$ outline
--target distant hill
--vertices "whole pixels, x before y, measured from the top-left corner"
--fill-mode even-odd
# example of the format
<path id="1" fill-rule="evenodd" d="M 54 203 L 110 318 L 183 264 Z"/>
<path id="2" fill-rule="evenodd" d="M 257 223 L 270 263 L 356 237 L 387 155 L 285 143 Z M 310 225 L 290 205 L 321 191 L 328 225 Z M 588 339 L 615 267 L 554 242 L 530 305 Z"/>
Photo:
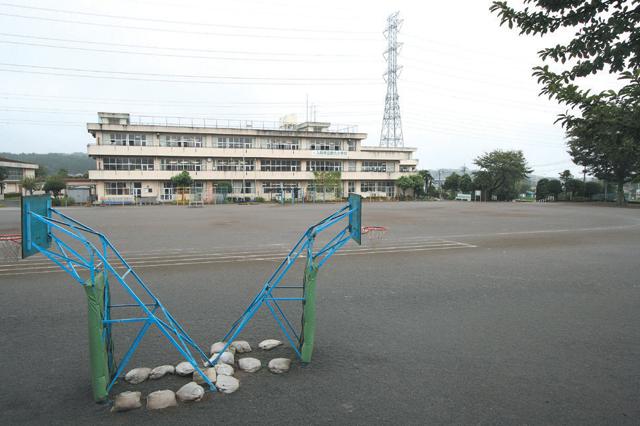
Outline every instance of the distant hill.
<path id="1" fill-rule="evenodd" d="M 66 169 L 69 174 L 83 174 L 91 169 L 95 169 L 95 160 L 89 158 L 86 153 L 49 153 L 45 154 L 35 153 L 14 153 L 0 152 L 0 157 L 3 157 L 20 161 L 37 164 L 46 168 L 48 174 L 54 173 L 61 169 Z"/>

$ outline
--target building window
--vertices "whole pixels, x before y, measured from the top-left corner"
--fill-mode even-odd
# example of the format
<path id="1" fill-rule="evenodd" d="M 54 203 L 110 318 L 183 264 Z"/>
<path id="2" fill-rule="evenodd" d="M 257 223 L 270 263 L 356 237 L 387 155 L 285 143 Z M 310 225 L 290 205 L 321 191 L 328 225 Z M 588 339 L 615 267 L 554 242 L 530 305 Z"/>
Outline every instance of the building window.
<path id="1" fill-rule="evenodd" d="M 232 186 L 232 193 L 241 194 L 250 194 L 254 193 L 254 182 L 250 180 L 247 180 L 243 181 L 233 181 L 231 182 Z"/>
<path id="2" fill-rule="evenodd" d="M 290 193 L 295 190 L 299 190 L 299 184 L 296 182 L 263 182 L 263 193 L 280 193 L 281 191 L 286 193 Z"/>
<path id="3" fill-rule="evenodd" d="M 202 160 L 198 159 L 178 159 L 165 158 L 161 159 L 160 170 L 167 171 L 202 171 Z"/>
<path id="4" fill-rule="evenodd" d="M 362 172 L 386 172 L 386 162 L 382 161 L 363 161 L 362 164 Z"/>
<path id="5" fill-rule="evenodd" d="M 400 165 L 399 167 L 399 171 L 402 172 L 411 172 L 415 171 L 414 166 L 404 165 Z"/>
<path id="6" fill-rule="evenodd" d="M 7 171 L 7 176 L 5 180 L 10 181 L 8 180 L 15 181 L 19 181 L 23 179 L 23 173 L 24 173 L 22 168 L 12 167 L 5 167 L 6 173 Z"/>
<path id="7" fill-rule="evenodd" d="M 203 147 L 203 136 L 197 135 L 184 135 L 162 134 L 160 137 L 160 146 L 167 147 Z"/>
<path id="8" fill-rule="evenodd" d="M 254 138 L 248 137 L 217 137 L 217 148 L 252 148 L 254 144 Z"/>
<path id="9" fill-rule="evenodd" d="M 355 193 L 355 182 L 351 181 L 349 181 L 348 184 L 348 193 Z"/>
<path id="10" fill-rule="evenodd" d="M 263 146 L 267 149 L 290 150 L 299 150 L 299 140 L 297 139 L 288 140 L 280 139 L 267 139 Z"/>
<path id="11" fill-rule="evenodd" d="M 316 140 L 313 140 L 310 145 L 310 150 L 327 151 L 337 151 L 341 149 L 341 141 L 337 140 L 331 140 L 320 139 Z"/>
<path id="12" fill-rule="evenodd" d="M 356 151 L 356 141 L 354 140 L 347 140 L 347 147 L 348 151 Z"/>
<path id="13" fill-rule="evenodd" d="M 160 195 L 160 200 L 163 201 L 170 201 L 174 199 L 175 189 L 175 187 L 172 182 L 168 181 L 170 182 L 164 182 L 163 185 L 162 191 Z"/>
<path id="14" fill-rule="evenodd" d="M 342 166 L 341 161 L 319 160 L 310 160 L 306 162 L 307 166 L 307 171 L 342 171 Z"/>
<path id="15" fill-rule="evenodd" d="M 387 172 L 395 172 L 395 163 L 391 162 L 390 161 L 387 165 Z"/>
<path id="16" fill-rule="evenodd" d="M 255 159 L 229 158 L 224 158 L 222 159 L 215 159 L 213 163 L 213 171 L 255 171 Z"/>
<path id="17" fill-rule="evenodd" d="M 103 160 L 103 170 L 135 170 L 150 171 L 154 170 L 154 163 L 153 158 L 149 157 L 105 157 Z"/>
<path id="18" fill-rule="evenodd" d="M 279 172 L 294 171 L 300 171 L 300 161 L 298 160 L 262 159 L 260 169 L 262 171 L 275 171 Z"/>
<path id="19" fill-rule="evenodd" d="M 380 193 L 385 193 L 389 197 L 394 197 L 395 193 L 395 181 L 362 181 L 361 184 L 361 193 L 367 193 L 371 192 Z"/>
<path id="20" fill-rule="evenodd" d="M 147 146 L 147 134 L 131 133 L 110 133 L 110 145 L 129 146 Z"/>
<path id="21" fill-rule="evenodd" d="M 355 172 L 356 170 L 356 161 L 351 160 L 349 161 L 348 162 L 348 171 L 351 172 Z"/>
<path id="22" fill-rule="evenodd" d="M 128 182 L 105 182 L 105 195 L 130 195 L 130 187 Z"/>

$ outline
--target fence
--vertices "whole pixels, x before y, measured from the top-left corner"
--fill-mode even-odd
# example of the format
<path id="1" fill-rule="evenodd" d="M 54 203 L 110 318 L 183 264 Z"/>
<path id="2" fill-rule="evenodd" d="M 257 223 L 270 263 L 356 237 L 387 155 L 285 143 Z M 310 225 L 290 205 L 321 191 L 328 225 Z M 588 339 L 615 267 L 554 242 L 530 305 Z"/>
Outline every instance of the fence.
<path id="1" fill-rule="evenodd" d="M 18 261 L 21 257 L 21 234 L 0 234 L 0 263 L 7 263 L 14 262 Z"/>

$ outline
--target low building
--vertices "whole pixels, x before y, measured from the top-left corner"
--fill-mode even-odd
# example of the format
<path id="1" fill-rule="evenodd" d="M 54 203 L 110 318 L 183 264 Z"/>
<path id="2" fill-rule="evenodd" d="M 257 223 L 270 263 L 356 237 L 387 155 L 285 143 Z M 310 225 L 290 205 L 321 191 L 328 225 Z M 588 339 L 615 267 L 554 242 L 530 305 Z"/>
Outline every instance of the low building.
<path id="1" fill-rule="evenodd" d="M 230 196 L 253 198 L 304 198 L 327 197 L 326 185 L 322 185 L 319 172 L 340 172 L 340 180 L 336 189 L 337 194 L 357 193 L 367 196 L 395 197 L 397 190 L 395 182 L 398 177 L 416 172 L 417 160 L 412 158 L 415 148 L 385 148 L 362 145 L 367 134 L 359 133 L 353 126 L 338 126 L 320 122 L 293 123 L 289 121 L 276 124 L 265 123 L 198 120 L 152 121 L 133 120 L 127 113 L 98 113 L 99 123 L 87 123 L 88 132 L 95 138 L 95 144 L 88 144 L 88 154 L 96 160 L 96 169 L 88 171 L 90 180 L 95 183 L 98 201 L 118 203 L 139 198 L 164 202 L 176 200 L 183 191 L 171 184 L 171 177 L 183 171 L 188 171 L 194 182 L 190 192 L 203 194 L 204 201 L 215 199 L 219 187 L 231 186 Z"/>
<path id="2" fill-rule="evenodd" d="M 20 183 L 23 178 L 28 177 L 35 177 L 35 171 L 40 167 L 36 164 L 33 164 L 11 159 L 0 157 L 0 168 L 6 169 L 7 175 L 3 182 L 5 188 L 0 188 L 0 193 L 21 193 L 22 188 Z"/>

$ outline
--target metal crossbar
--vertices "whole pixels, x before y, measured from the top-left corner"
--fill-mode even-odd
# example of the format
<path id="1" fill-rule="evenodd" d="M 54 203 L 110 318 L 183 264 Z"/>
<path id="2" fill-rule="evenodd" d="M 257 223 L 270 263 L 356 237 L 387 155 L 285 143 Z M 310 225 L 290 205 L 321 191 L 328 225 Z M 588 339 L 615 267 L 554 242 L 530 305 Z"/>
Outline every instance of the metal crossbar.
<path id="1" fill-rule="evenodd" d="M 209 365 L 215 365 L 223 354 L 255 315 L 262 305 L 266 305 L 271 314 L 298 358 L 302 360 L 303 333 L 296 330 L 278 302 L 298 301 L 304 303 L 308 302 L 304 284 L 292 286 L 280 285 L 287 274 L 296 261 L 301 258 L 306 258 L 306 270 L 314 269 L 319 270 L 334 253 L 347 243 L 350 238 L 359 239 L 359 235 L 355 237 L 351 234 L 360 231 L 359 221 L 355 231 L 351 220 L 353 216 L 360 215 L 361 203 L 351 202 L 316 224 L 308 228 L 291 250 L 266 281 L 261 289 L 239 318 L 232 325 L 230 329 L 223 338 L 225 345 L 221 351 L 209 359 Z M 318 235 L 346 219 L 348 223 L 343 227 L 326 243 L 314 252 L 314 244 Z M 304 295 L 300 297 L 281 297 L 272 295 L 275 289 L 293 289 L 303 289 Z"/>
<path id="2" fill-rule="evenodd" d="M 135 339 L 117 364 L 117 368 L 112 371 L 107 391 L 111 389 L 121 375 L 146 333 L 152 326 L 156 326 L 161 333 L 178 352 L 192 365 L 212 391 L 216 390 L 215 386 L 203 372 L 196 358 L 200 358 L 204 362 L 208 361 L 208 356 L 194 341 L 108 239 L 105 235 L 77 221 L 53 208 L 49 208 L 46 216 L 33 212 L 28 212 L 27 230 L 34 221 L 46 224 L 53 244 L 48 247 L 41 246 L 34 242 L 29 242 L 32 246 L 70 275 L 83 286 L 94 282 L 98 274 L 104 274 L 105 286 L 105 310 L 103 314 L 103 339 L 107 342 L 111 342 L 112 324 L 143 323 Z M 129 303 L 113 303 L 109 287 L 114 284 L 119 285 L 131 299 Z M 139 308 L 141 315 L 128 317 L 112 318 L 112 311 L 119 308 Z M 82 253 L 61 238 L 72 239 L 85 249 Z M 112 348 L 108 347 L 109 366 L 114 359 Z M 89 237 L 97 238 L 97 243 L 93 241 Z M 151 300 L 146 303 L 143 299 Z"/>

